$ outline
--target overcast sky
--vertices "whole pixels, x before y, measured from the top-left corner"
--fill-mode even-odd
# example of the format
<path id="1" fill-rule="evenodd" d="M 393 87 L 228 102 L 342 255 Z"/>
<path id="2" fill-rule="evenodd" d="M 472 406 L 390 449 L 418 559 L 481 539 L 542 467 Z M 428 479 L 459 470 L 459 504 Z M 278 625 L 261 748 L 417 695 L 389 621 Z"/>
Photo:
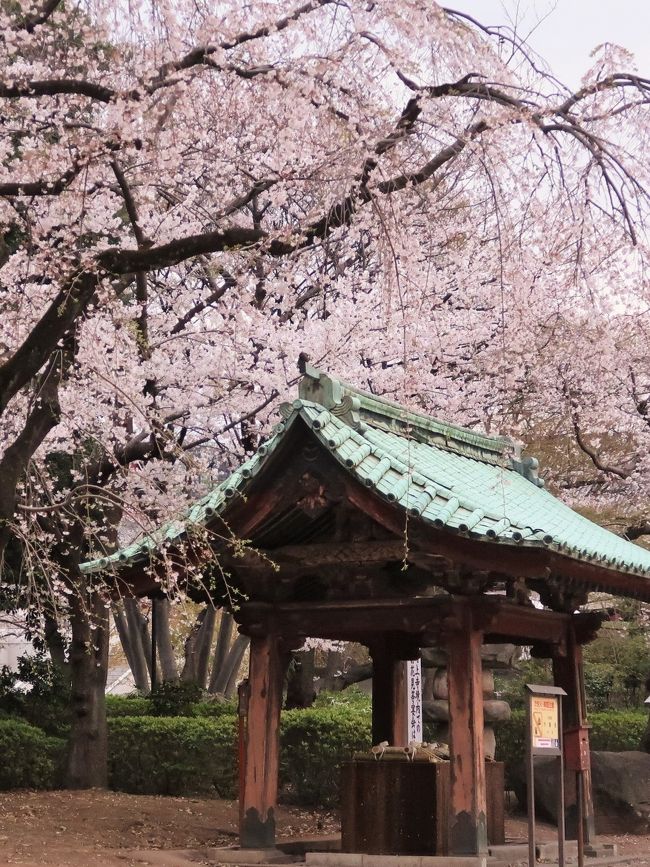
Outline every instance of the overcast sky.
<path id="1" fill-rule="evenodd" d="M 555 75 L 568 86 L 575 88 L 591 63 L 589 55 L 596 46 L 604 42 L 611 42 L 621 45 L 634 53 L 640 74 L 650 77 L 650 0 L 536 0 L 446 0 L 445 5 L 467 12 L 486 25 L 519 21 L 519 35 L 529 35 L 529 43 L 550 65 Z"/>

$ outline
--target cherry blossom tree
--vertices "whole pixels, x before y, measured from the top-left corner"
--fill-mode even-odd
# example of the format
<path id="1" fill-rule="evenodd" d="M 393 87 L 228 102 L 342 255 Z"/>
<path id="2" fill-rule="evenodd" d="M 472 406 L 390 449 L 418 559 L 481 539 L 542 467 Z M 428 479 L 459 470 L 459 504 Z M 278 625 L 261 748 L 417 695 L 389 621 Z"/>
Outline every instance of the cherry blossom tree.
<path id="1" fill-rule="evenodd" d="M 171 517 L 258 443 L 277 399 L 294 389 L 298 353 L 368 388 L 464 423 L 513 433 L 544 429 L 550 436 L 569 435 L 595 472 L 577 490 L 589 496 L 646 496 L 649 379 L 644 326 L 647 303 L 647 110 L 650 82 L 628 67 L 629 57 L 606 45 L 576 93 L 564 89 L 511 31 L 483 26 L 461 12 L 417 0 L 384 3 L 350 0 L 235 2 L 44 0 L 40 3 L 0 3 L 0 305 L 0 405 L 3 454 L 0 460 L 0 550 L 24 604 L 38 606 L 49 623 L 70 617 L 74 715 L 69 783 L 100 786 L 106 779 L 103 696 L 107 651 L 107 587 L 80 574 L 80 563 Z"/>

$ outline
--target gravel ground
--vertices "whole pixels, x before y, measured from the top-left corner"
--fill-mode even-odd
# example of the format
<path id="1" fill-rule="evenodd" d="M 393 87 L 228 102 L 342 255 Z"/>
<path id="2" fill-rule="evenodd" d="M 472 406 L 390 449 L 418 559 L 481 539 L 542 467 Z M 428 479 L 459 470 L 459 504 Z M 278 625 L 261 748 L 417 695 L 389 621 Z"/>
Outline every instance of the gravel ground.
<path id="1" fill-rule="evenodd" d="M 0 867 L 7 865 L 66 867 L 134 867 L 147 864 L 163 867 L 179 867 L 186 864 L 215 864 L 210 848 L 235 844 L 238 812 L 237 803 L 212 799 L 141 796 L 99 791 L 65 792 L 35 792 L 22 791 L 0 793 Z M 339 829 L 337 817 L 331 813 L 287 808 L 278 808 L 278 829 L 280 837 L 310 837 L 337 833 Z M 603 842 L 617 842 L 620 853 L 634 858 L 634 867 L 650 867 L 650 838 L 630 835 L 607 835 L 600 838 Z M 525 841 L 527 832 L 525 819 L 509 818 L 506 825 L 507 839 Z M 540 824 L 536 833 L 540 841 L 556 839 L 554 828 Z"/>

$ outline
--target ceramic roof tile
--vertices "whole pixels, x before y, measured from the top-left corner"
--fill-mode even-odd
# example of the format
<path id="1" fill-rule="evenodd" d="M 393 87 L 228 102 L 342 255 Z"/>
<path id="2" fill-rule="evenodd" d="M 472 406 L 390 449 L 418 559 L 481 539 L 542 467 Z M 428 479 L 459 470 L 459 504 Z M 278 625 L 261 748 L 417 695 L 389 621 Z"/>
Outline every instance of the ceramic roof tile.
<path id="1" fill-rule="evenodd" d="M 414 413 L 321 375 L 326 381 L 319 391 L 312 386 L 300 389 L 312 397 L 321 394 L 323 403 L 303 398 L 280 408 L 285 421 L 276 427 L 273 436 L 259 447 L 258 452 L 212 492 L 190 508 L 184 522 L 174 522 L 113 555 L 84 564 L 85 571 L 95 571 L 128 561 L 136 562 L 148 555 L 162 540 L 175 540 L 185 532 L 188 524 L 203 524 L 218 512 L 258 474 L 288 429 L 301 420 L 312 430 L 312 434 L 355 477 L 389 501 L 429 523 L 497 543 L 549 546 L 576 559 L 596 559 L 610 567 L 650 576 L 650 552 L 593 523 L 544 490 L 536 475 L 536 460 L 523 460 L 509 439 L 491 438 Z"/>

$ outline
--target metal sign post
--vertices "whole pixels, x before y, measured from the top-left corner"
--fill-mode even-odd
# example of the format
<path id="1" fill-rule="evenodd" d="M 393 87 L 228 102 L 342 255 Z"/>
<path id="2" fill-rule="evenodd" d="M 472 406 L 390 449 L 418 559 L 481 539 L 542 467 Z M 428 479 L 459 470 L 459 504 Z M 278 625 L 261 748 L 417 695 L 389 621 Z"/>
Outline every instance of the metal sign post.
<path id="1" fill-rule="evenodd" d="M 422 684 L 421 659 L 407 661 L 406 680 L 407 678 L 407 728 L 408 738 L 407 743 L 416 742 L 421 743 L 423 739 L 422 708 Z"/>
<path id="2" fill-rule="evenodd" d="M 534 762 L 535 756 L 556 756 L 558 760 L 558 867 L 564 867 L 565 821 L 564 768 L 562 734 L 562 696 L 566 696 L 566 692 L 559 687 L 540 685 L 526 684 L 527 695 L 527 774 L 528 808 L 529 867 L 536 867 Z"/>

